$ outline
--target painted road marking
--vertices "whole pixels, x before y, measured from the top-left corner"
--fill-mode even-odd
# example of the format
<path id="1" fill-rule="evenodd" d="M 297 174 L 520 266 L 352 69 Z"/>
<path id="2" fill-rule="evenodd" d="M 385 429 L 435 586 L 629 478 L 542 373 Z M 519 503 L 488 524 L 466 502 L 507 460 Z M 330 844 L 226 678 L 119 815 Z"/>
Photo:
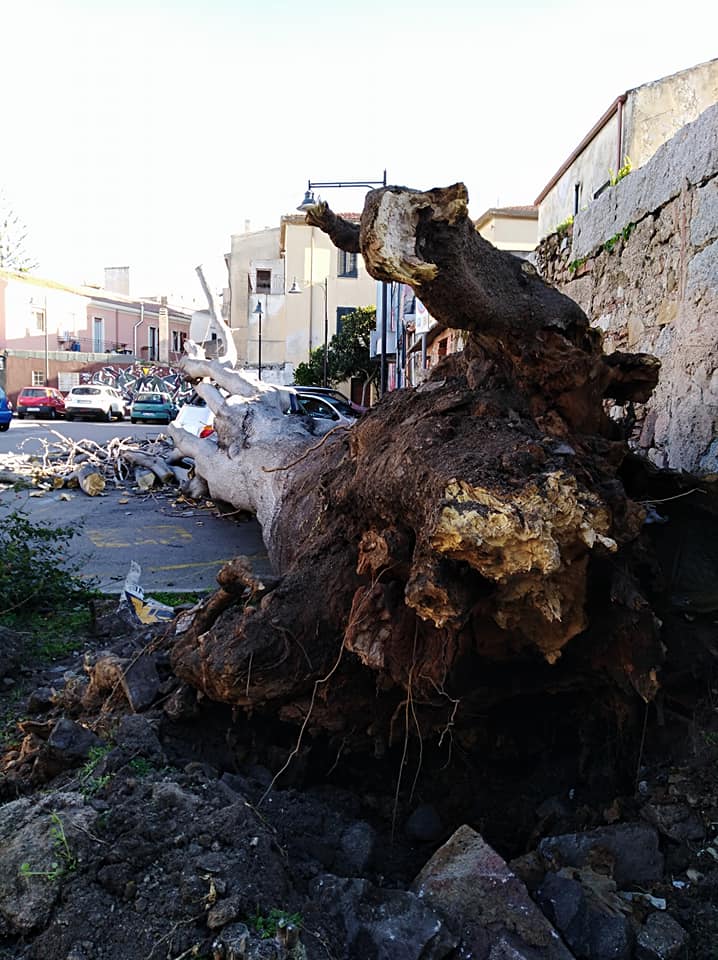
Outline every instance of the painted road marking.
<path id="1" fill-rule="evenodd" d="M 187 569 L 220 565 L 224 565 L 232 561 L 225 559 L 219 559 L 217 560 L 191 563 L 160 566 L 149 565 L 147 568 L 153 572 Z"/>
<path id="2" fill-rule="evenodd" d="M 158 545 L 167 546 L 182 543 L 186 544 L 193 539 L 191 533 L 178 525 L 162 524 L 160 525 L 147 525 L 133 533 L 135 539 L 130 541 L 126 530 L 115 528 L 95 529 L 87 531 L 87 536 L 97 548 L 119 549 L 140 546 Z"/>

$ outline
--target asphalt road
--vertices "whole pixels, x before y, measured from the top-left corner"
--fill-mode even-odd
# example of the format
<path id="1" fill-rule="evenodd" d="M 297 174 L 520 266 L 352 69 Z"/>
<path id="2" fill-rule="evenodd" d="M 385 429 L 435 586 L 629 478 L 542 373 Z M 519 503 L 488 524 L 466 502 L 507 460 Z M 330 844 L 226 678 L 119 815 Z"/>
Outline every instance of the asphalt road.
<path id="1" fill-rule="evenodd" d="M 90 497 L 79 491 L 0 491 L 0 518 L 12 510 L 24 510 L 35 522 L 47 522 L 76 530 L 76 535 L 69 543 L 68 559 L 81 558 L 83 575 L 93 578 L 103 592 L 120 593 L 132 559 L 140 564 L 142 571 L 140 582 L 147 596 L 154 591 L 194 591 L 215 589 L 217 572 L 225 562 L 239 555 L 249 556 L 259 576 L 271 570 L 257 521 L 240 521 L 234 516 L 221 516 L 217 507 L 197 507 L 177 502 L 178 490 L 167 486 L 149 495 L 137 493 L 129 483 L 123 488 L 107 487 L 104 496 Z M 0 454 L 10 452 L 34 453 L 41 449 L 40 438 L 52 439 L 51 429 L 76 440 L 88 438 L 102 444 L 114 436 L 156 437 L 163 431 L 163 426 L 133 425 L 128 422 L 107 424 L 84 422 L 13 420 L 9 431 L 0 434 Z"/>

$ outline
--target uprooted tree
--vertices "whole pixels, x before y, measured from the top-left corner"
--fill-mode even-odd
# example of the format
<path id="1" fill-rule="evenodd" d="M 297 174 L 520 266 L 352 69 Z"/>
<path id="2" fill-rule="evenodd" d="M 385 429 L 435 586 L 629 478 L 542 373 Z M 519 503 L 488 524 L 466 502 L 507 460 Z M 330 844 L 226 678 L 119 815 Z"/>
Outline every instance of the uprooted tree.
<path id="1" fill-rule="evenodd" d="M 661 654 L 657 622 L 632 573 L 628 557 L 641 529 L 646 511 L 628 497 L 618 474 L 627 448 L 605 411 L 605 399 L 645 401 L 656 383 L 659 362 L 645 355 L 603 354 L 600 335 L 573 301 L 546 284 L 528 263 L 496 249 L 478 235 L 467 213 L 467 191 L 459 184 L 422 193 L 393 186 L 368 193 L 360 225 L 346 222 L 320 202 L 306 216 L 342 250 L 361 253 L 373 278 L 408 283 L 438 322 L 467 332 L 464 352 L 444 360 L 420 387 L 388 394 L 355 426 L 318 437 L 304 418 L 289 414 L 288 394 L 193 352 L 181 364 L 216 413 L 217 444 L 172 430 L 175 443 L 194 460 L 212 495 L 254 513 L 260 522 L 276 578 L 260 583 L 242 558 L 223 568 L 219 589 L 204 605 L 172 651 L 175 672 L 210 697 L 252 711 L 266 711 L 356 746 L 389 743 L 398 717 L 420 736 L 469 727 L 489 706 L 522 690 L 573 689 L 615 690 L 640 702 L 654 696 Z M 226 400 L 208 378 L 231 394 Z"/>

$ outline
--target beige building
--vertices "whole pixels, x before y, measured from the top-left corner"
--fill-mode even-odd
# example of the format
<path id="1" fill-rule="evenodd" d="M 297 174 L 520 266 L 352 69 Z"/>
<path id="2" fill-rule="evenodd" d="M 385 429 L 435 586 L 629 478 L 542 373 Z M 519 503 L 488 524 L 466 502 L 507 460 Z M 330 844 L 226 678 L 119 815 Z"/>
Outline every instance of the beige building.
<path id="1" fill-rule="evenodd" d="M 697 119 L 699 115 L 718 100 L 718 59 L 714 59 L 628 91 L 616 98 L 546 185 L 535 201 L 539 208 L 538 236 L 542 239 L 604 192 L 611 184 L 611 176 L 621 169 L 628 157 L 633 170 L 640 168 L 683 126 Z"/>
<path id="2" fill-rule="evenodd" d="M 238 363 L 254 369 L 262 367 L 262 379 L 290 385 L 297 364 L 308 360 L 310 351 L 323 346 L 339 330 L 342 315 L 359 306 L 376 304 L 376 283 L 367 273 L 361 256 L 338 251 L 323 231 L 307 225 L 303 213 L 283 216 L 279 227 L 233 235 L 227 262 L 230 285 L 229 319 L 238 353 Z M 343 214 L 349 220 L 353 215 Z"/>
<path id="3" fill-rule="evenodd" d="M 519 257 L 526 258 L 536 247 L 538 240 L 538 207 L 531 205 L 513 207 L 489 208 L 475 221 L 475 226 L 479 234 L 499 249 L 508 251 Z"/>

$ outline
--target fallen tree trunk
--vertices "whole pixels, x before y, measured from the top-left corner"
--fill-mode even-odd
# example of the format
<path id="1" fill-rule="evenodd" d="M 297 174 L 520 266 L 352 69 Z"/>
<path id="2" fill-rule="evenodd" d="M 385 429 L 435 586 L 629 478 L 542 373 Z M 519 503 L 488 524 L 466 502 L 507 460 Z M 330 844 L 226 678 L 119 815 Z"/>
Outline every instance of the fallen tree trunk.
<path id="1" fill-rule="evenodd" d="M 90 496 L 96 496 L 103 492 L 106 485 L 105 480 L 95 464 L 89 463 L 85 463 L 78 468 L 65 476 L 64 481 L 67 486 L 73 486 L 77 484 L 83 492 Z"/>
<path id="2" fill-rule="evenodd" d="M 170 465 L 161 457 L 144 453 L 136 450 L 128 450 L 123 453 L 123 459 L 127 462 L 145 469 L 151 472 L 162 483 L 176 482 L 176 476 Z"/>
<path id="3" fill-rule="evenodd" d="M 658 365 L 652 357 L 602 354 L 600 335 L 575 303 L 542 281 L 530 264 L 496 249 L 480 237 L 468 216 L 464 186 L 421 193 L 393 186 L 369 193 L 360 226 L 338 219 L 324 203 L 311 209 L 307 221 L 326 231 L 342 249 L 360 253 L 376 279 L 409 283 L 438 322 L 467 331 L 465 351 L 444 361 L 420 388 L 390 393 L 354 427 L 317 441 L 302 418 L 287 415 L 285 393 L 194 355 L 181 362 L 187 377 L 212 377 L 232 395 L 226 400 L 208 383 L 197 385 L 214 411 L 218 444 L 170 431 L 181 451 L 193 456 L 213 495 L 257 514 L 279 582 L 260 590 L 241 566 L 227 568 L 221 588 L 177 642 L 173 654 L 174 670 L 209 696 L 250 709 L 265 708 L 311 729 L 328 731 L 345 741 L 391 742 L 399 710 L 418 735 L 457 727 L 511 692 L 517 684 L 576 688 L 588 682 L 653 697 L 661 654 L 656 622 L 624 558 L 639 535 L 645 510 L 627 498 L 618 474 L 627 448 L 603 409 L 605 398 L 646 400 L 656 382 Z M 487 684 L 488 672 L 509 664 L 513 667 Z"/>

